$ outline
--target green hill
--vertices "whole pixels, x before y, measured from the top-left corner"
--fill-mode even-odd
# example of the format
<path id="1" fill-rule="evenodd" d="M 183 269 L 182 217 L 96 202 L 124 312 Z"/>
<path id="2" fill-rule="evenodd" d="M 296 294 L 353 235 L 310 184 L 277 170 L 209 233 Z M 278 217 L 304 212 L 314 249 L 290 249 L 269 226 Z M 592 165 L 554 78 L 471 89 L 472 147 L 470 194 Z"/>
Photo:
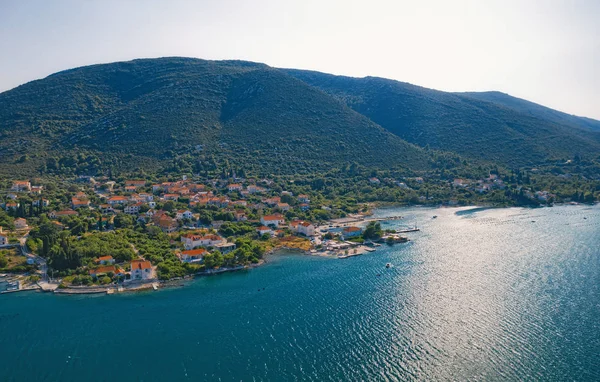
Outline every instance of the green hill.
<path id="1" fill-rule="evenodd" d="M 103 165 L 149 167 L 169 163 L 179 156 L 183 156 L 198 169 L 225 160 L 236 166 L 274 172 L 312 172 L 353 162 L 370 167 L 394 167 L 427 168 L 429 157 L 423 150 L 404 141 L 332 97 L 281 71 L 259 64 L 236 61 L 211 61 L 183 58 L 163 58 L 138 60 L 85 67 L 64 71 L 0 94 L 0 160 L 15 166 L 1 166 L 9 170 L 46 161 L 53 167 L 74 161 L 94 162 L 80 167 L 79 171 L 92 171 Z"/>
<path id="2" fill-rule="evenodd" d="M 588 118 L 576 116 L 561 112 L 538 104 L 503 93 L 495 91 L 487 92 L 471 92 L 457 93 L 455 94 L 463 95 L 481 100 L 486 101 L 505 106 L 519 112 L 530 116 L 560 124 L 570 126 L 576 128 L 582 128 L 596 131 L 600 131 L 600 121 Z"/>
<path id="3" fill-rule="evenodd" d="M 286 72 L 335 97 L 396 135 L 414 144 L 455 152 L 468 157 L 482 159 L 514 166 L 533 165 L 554 159 L 571 158 L 576 155 L 597 157 L 600 153 L 600 134 L 574 125 L 548 112 L 525 113 L 523 107 L 510 107 L 505 103 L 499 103 L 491 97 L 485 100 L 473 95 L 442 92 L 387 79 L 371 77 L 355 78 L 291 69 Z"/>

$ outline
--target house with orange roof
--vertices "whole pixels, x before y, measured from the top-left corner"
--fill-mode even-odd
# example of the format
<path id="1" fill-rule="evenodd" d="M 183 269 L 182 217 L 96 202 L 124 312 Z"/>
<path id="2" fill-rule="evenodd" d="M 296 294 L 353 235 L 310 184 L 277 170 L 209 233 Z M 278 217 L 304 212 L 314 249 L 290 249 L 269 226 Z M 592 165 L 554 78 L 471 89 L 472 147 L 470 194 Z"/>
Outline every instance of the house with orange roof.
<path id="1" fill-rule="evenodd" d="M 15 181 L 12 186 L 11 189 L 11 191 L 17 191 L 15 192 L 26 191 L 31 191 L 31 183 L 28 181 Z"/>
<path id="2" fill-rule="evenodd" d="M 177 201 L 179 197 L 179 195 L 177 194 L 165 194 L 163 197 L 163 199 L 169 201 L 167 200 Z"/>
<path id="3" fill-rule="evenodd" d="M 135 259 L 137 260 L 132 260 L 131 265 L 131 269 L 130 273 L 131 277 L 130 280 L 149 280 L 155 278 L 154 271 L 150 262 L 146 260 L 142 259 Z"/>
<path id="4" fill-rule="evenodd" d="M 235 191 L 241 191 L 243 188 L 241 184 L 229 184 L 227 187 L 228 191 L 232 192 Z"/>
<path id="5" fill-rule="evenodd" d="M 310 203 L 310 199 L 308 195 L 304 194 L 300 194 L 299 196 L 298 194 L 298 201 L 301 203 Z"/>
<path id="6" fill-rule="evenodd" d="M 71 201 L 71 205 L 73 209 L 81 208 L 85 208 L 90 206 L 90 201 L 86 198 L 78 199 L 80 198 L 73 197 Z"/>
<path id="7" fill-rule="evenodd" d="M 28 227 L 27 220 L 23 218 L 18 218 L 14 220 L 14 224 L 16 229 L 27 229 Z"/>
<path id="8" fill-rule="evenodd" d="M 109 255 L 105 255 L 107 256 L 102 256 L 97 259 L 96 260 L 95 262 L 102 265 L 112 265 L 115 263 L 115 259 L 111 256 Z"/>
<path id="9" fill-rule="evenodd" d="M 200 249 L 197 249 L 182 251 L 179 257 L 182 262 L 187 263 L 192 263 L 199 262 L 203 261 L 204 256 L 209 252 L 207 250 L 203 248 L 198 248 Z"/>
<path id="10" fill-rule="evenodd" d="M 264 226 L 262 226 L 257 228 L 257 231 L 261 237 L 263 235 L 266 233 L 273 236 L 274 232 L 270 227 Z"/>
<path id="11" fill-rule="evenodd" d="M 307 236 L 314 236 L 316 227 L 312 224 L 308 222 L 304 221 L 294 221 L 290 223 L 290 228 L 293 232 Z"/>
<path id="12" fill-rule="evenodd" d="M 112 206 L 116 205 L 120 205 L 128 203 L 128 198 L 125 196 L 121 196 L 118 195 L 110 197 L 107 201 L 107 203 Z"/>
<path id="13" fill-rule="evenodd" d="M 287 203 L 278 203 L 277 205 L 277 209 L 281 211 L 285 212 L 289 211 L 290 207 L 291 206 Z"/>
<path id="14" fill-rule="evenodd" d="M 275 214 L 271 215 L 266 215 L 261 217 L 260 220 L 261 224 L 265 225 L 266 226 L 274 226 L 278 228 L 281 225 L 285 224 L 285 220 L 283 216 L 280 214 Z"/>
<path id="15" fill-rule="evenodd" d="M 363 230 L 359 227 L 351 226 L 349 227 L 345 227 L 342 231 L 342 236 L 344 240 L 348 238 L 357 237 L 361 235 Z"/>
<path id="16" fill-rule="evenodd" d="M 178 224 L 176 220 L 165 214 L 160 215 L 155 221 L 157 221 L 156 225 L 160 227 L 163 232 L 167 233 L 171 233 L 177 231 L 178 227 Z"/>
<path id="17" fill-rule="evenodd" d="M 48 215 L 50 218 L 54 219 L 66 216 L 73 216 L 78 215 L 78 212 L 73 210 L 64 210 L 60 211 L 51 211 Z"/>
<path id="18" fill-rule="evenodd" d="M 16 209 L 21 205 L 17 202 L 9 202 L 5 204 L 5 210 L 8 211 L 11 209 Z"/>
<path id="19" fill-rule="evenodd" d="M 91 277 L 97 278 L 101 276 L 110 274 L 111 273 L 119 276 L 124 274 L 124 271 L 117 267 L 113 265 L 108 265 L 104 266 L 100 266 L 96 268 L 92 269 L 88 271 Z"/>
<path id="20" fill-rule="evenodd" d="M 138 188 L 142 187 L 146 185 L 146 181 L 144 180 L 126 180 L 125 183 L 126 188 L 128 186 Z"/>
<path id="21" fill-rule="evenodd" d="M 175 219 L 179 220 L 188 219 L 192 219 L 193 217 L 193 215 L 191 211 L 181 209 L 183 210 L 178 210 L 176 213 Z"/>
<path id="22" fill-rule="evenodd" d="M 218 235 L 214 234 L 199 235 L 197 234 L 185 234 L 187 235 L 182 235 L 181 240 L 185 248 L 189 250 L 199 247 L 213 247 L 225 243 L 226 241 L 224 238 Z"/>

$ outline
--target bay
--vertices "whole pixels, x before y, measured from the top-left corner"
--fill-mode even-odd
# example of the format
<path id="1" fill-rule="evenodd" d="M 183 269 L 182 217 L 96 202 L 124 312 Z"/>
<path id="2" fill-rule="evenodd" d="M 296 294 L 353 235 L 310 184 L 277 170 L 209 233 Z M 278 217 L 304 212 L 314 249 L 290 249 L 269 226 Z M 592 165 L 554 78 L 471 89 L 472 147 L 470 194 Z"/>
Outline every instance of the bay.
<path id="1" fill-rule="evenodd" d="M 181 287 L 141 293 L 101 296 L 60 296 L 30 292 L 0 296 L 0 381 L 201 381 L 206 380 L 241 381 L 492 380 L 600 381 L 600 207 L 560 206 L 542 209 L 396 208 L 377 210 L 377 216 L 403 214 L 406 219 L 384 223 L 384 229 L 417 223 L 422 231 L 409 234 L 411 243 L 379 247 L 376 252 L 341 260 L 286 253 L 270 256 L 266 265 L 252 270 L 195 279 Z"/>

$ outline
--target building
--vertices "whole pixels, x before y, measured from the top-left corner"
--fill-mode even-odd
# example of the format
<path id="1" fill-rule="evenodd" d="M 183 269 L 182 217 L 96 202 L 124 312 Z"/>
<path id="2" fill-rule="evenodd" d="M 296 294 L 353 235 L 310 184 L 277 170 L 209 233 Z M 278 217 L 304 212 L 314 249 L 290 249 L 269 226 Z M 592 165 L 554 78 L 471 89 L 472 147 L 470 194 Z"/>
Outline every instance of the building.
<path id="1" fill-rule="evenodd" d="M 290 224 L 290 228 L 293 232 L 307 236 L 314 236 L 316 227 L 312 224 L 308 222 L 304 221 L 295 221 L 291 223 Z"/>
<path id="2" fill-rule="evenodd" d="M 372 184 L 379 184 L 380 182 L 380 180 L 378 178 L 374 177 L 370 178 L 369 177 L 369 182 Z"/>
<path id="3" fill-rule="evenodd" d="M 128 198 L 124 196 L 111 196 L 107 201 L 108 204 L 112 206 L 123 204 L 125 204 L 128 202 Z"/>
<path id="4" fill-rule="evenodd" d="M 31 191 L 31 183 L 28 181 L 15 181 L 12 186 L 11 189 L 11 191 L 17 191 L 15 192 L 26 191 Z"/>
<path id="5" fill-rule="evenodd" d="M 299 195 L 298 196 L 298 201 L 301 203 L 310 203 L 310 198 L 305 194 L 301 194 Z"/>
<path id="6" fill-rule="evenodd" d="M 191 234 L 186 234 L 181 237 L 181 240 L 185 248 L 189 250 L 199 247 L 214 247 L 221 244 L 226 243 L 225 239 L 218 235 L 212 234 L 203 235 Z"/>
<path id="7" fill-rule="evenodd" d="M 73 216 L 78 215 L 78 212 L 73 210 L 64 210 L 60 211 L 52 211 L 47 215 L 52 219 L 54 219 L 66 216 Z"/>
<path id="8" fill-rule="evenodd" d="M 75 197 L 73 197 L 71 203 L 73 209 L 81 208 L 85 208 L 89 207 L 90 203 L 90 201 L 86 198 L 82 198 L 82 199 Z"/>
<path id="9" fill-rule="evenodd" d="M 3 234 L 0 233 L 0 245 L 5 245 L 9 243 L 9 240 L 7 236 Z"/>
<path id="10" fill-rule="evenodd" d="M 146 260 L 142 259 L 138 259 L 136 260 L 132 260 L 131 265 L 131 270 L 130 274 L 131 276 L 131 280 L 148 280 L 154 278 L 154 271 L 150 262 Z"/>
<path id="11" fill-rule="evenodd" d="M 96 263 L 103 265 L 114 265 L 115 263 L 115 261 L 113 257 L 109 255 L 104 256 L 100 257 L 96 260 Z"/>
<path id="12" fill-rule="evenodd" d="M 232 192 L 233 191 L 241 191 L 243 188 L 241 184 L 229 184 L 227 187 L 228 191 Z"/>
<path id="13" fill-rule="evenodd" d="M 199 262 L 203 261 L 203 257 L 209 252 L 207 250 L 203 248 L 199 248 L 199 249 L 188 250 L 181 252 L 180 258 L 182 262 L 187 263 L 192 263 Z"/>
<path id="14" fill-rule="evenodd" d="M 101 276 L 107 275 L 111 273 L 114 275 L 120 276 L 124 275 L 124 271 L 117 267 L 113 265 L 108 265 L 104 266 L 100 266 L 94 269 L 90 269 L 89 272 L 90 276 L 97 278 Z"/>
<path id="15" fill-rule="evenodd" d="M 345 227 L 342 232 L 342 237 L 344 240 L 348 238 L 357 237 L 361 235 L 363 230 L 359 227 L 351 226 L 349 227 Z"/>
<path id="16" fill-rule="evenodd" d="M 26 219 L 22 218 L 18 218 L 14 220 L 14 224 L 16 229 L 24 229 L 28 228 L 28 227 Z"/>
<path id="17" fill-rule="evenodd" d="M 276 208 L 283 212 L 285 212 L 289 211 L 290 207 L 288 203 L 278 203 Z"/>
<path id="18" fill-rule="evenodd" d="M 146 185 L 146 181 L 144 180 L 129 180 L 125 181 L 125 183 L 126 188 L 128 186 L 138 188 L 143 187 Z"/>
<path id="19" fill-rule="evenodd" d="M 175 218 L 178 220 L 188 219 L 192 219 L 193 217 L 193 215 L 191 211 L 187 210 L 178 210 Z"/>
<path id="20" fill-rule="evenodd" d="M 44 186 L 31 186 L 31 193 L 38 194 L 38 195 L 42 193 L 43 187 Z"/>
<path id="21" fill-rule="evenodd" d="M 304 212 L 309 210 L 310 209 L 310 205 L 307 203 L 301 203 L 299 206 L 300 210 Z"/>
<path id="22" fill-rule="evenodd" d="M 135 204 L 129 205 L 124 208 L 124 213 L 134 215 L 138 214 L 141 206 L 144 204 L 140 202 Z"/>
<path id="23" fill-rule="evenodd" d="M 275 214 L 271 215 L 261 216 L 260 223 L 266 226 L 274 226 L 278 228 L 281 225 L 285 224 L 285 220 L 284 217 L 280 214 Z"/>
<path id="24" fill-rule="evenodd" d="M 178 227 L 178 224 L 176 220 L 172 218 L 167 215 L 164 214 L 157 219 L 157 224 L 161 229 L 163 232 L 167 233 L 171 233 L 177 231 Z"/>
<path id="25" fill-rule="evenodd" d="M 245 211 L 235 211 L 234 213 L 234 217 L 236 221 L 247 221 L 247 217 Z"/>
<path id="26" fill-rule="evenodd" d="M 261 237 L 263 235 L 266 233 L 270 235 L 273 235 L 274 233 L 274 231 L 270 228 L 266 226 L 262 226 L 257 228 L 257 231 Z"/>
<path id="27" fill-rule="evenodd" d="M 32 205 L 35 206 L 41 206 L 45 207 L 49 206 L 50 203 L 49 200 L 45 199 L 40 199 L 32 201 Z"/>

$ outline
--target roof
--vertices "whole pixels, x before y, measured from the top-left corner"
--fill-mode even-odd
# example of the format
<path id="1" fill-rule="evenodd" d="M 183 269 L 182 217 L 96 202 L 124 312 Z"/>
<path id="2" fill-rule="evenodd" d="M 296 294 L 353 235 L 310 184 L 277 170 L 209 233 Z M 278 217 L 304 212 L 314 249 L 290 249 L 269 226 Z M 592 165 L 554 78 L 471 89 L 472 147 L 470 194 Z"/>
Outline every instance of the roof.
<path id="1" fill-rule="evenodd" d="M 348 227 L 344 228 L 343 232 L 354 232 L 361 231 L 361 228 L 352 226 L 350 227 Z"/>
<path id="2" fill-rule="evenodd" d="M 98 258 L 98 261 L 106 261 L 113 260 L 113 257 L 109 255 L 105 255 L 107 256 L 102 256 Z"/>
<path id="3" fill-rule="evenodd" d="M 88 270 L 90 271 L 88 272 L 91 274 L 96 274 L 107 273 L 111 272 L 114 273 L 118 273 L 116 267 L 112 265 L 108 266 L 100 266 L 95 269 Z"/>
<path id="4" fill-rule="evenodd" d="M 107 200 L 109 200 L 109 201 L 126 200 L 127 200 L 127 197 L 123 196 L 113 196 Z"/>
<path id="5" fill-rule="evenodd" d="M 195 257 L 203 255 L 208 252 L 207 251 L 207 250 L 203 248 L 201 248 L 197 249 L 184 251 L 183 250 L 182 255 L 186 255 L 191 257 Z"/>
<path id="6" fill-rule="evenodd" d="M 151 262 L 146 260 L 140 259 L 136 259 L 138 260 L 132 260 L 131 265 L 131 269 L 132 271 L 138 269 L 142 270 L 147 269 L 151 269 L 152 267 Z"/>
<path id="7" fill-rule="evenodd" d="M 257 230 L 260 231 L 264 231 L 271 230 L 271 228 L 264 226 L 259 227 Z"/>
<path id="8" fill-rule="evenodd" d="M 267 215 L 262 217 L 262 219 L 266 221 L 276 220 L 280 220 L 284 219 L 282 215 Z"/>

